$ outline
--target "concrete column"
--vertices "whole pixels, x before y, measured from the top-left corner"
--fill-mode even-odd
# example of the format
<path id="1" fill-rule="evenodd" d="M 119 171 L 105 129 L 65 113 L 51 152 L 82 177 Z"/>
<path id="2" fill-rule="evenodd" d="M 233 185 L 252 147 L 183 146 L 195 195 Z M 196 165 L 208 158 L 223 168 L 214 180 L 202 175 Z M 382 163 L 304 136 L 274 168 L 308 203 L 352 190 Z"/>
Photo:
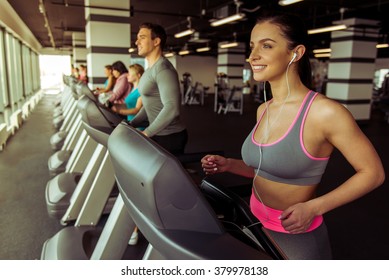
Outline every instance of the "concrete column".
<path id="1" fill-rule="evenodd" d="M 338 101 L 350 110 L 356 120 L 370 120 L 371 101 L 375 68 L 375 62 L 377 51 L 376 47 L 378 35 L 378 21 L 354 18 L 344 20 L 340 22 L 348 26 L 347 30 L 332 32 L 331 38 L 331 57 L 328 70 L 327 96 Z M 335 24 L 341 23 L 337 21 Z"/>
<path id="2" fill-rule="evenodd" d="M 86 40 L 86 36 L 85 32 L 73 32 L 72 35 L 73 56 L 73 61 L 72 59 L 73 64 L 77 67 L 81 64 L 87 64 L 87 57 Z"/>
<path id="3" fill-rule="evenodd" d="M 94 88 L 103 85 L 106 79 L 104 72 L 104 66 L 119 60 L 123 62 L 127 67 L 130 63 L 130 55 L 128 50 L 131 45 L 130 7 L 130 0 L 113 0 L 109 1 L 103 0 L 85 0 L 86 35 L 87 61 L 89 81 L 90 88 Z"/>
<path id="4" fill-rule="evenodd" d="M 238 46 L 230 48 L 220 48 L 221 43 L 219 43 L 217 65 L 217 74 L 222 72 L 228 75 L 230 88 L 231 87 L 235 86 L 240 87 L 244 86 L 243 85 L 243 72 L 245 61 L 245 43 L 238 43 Z"/>

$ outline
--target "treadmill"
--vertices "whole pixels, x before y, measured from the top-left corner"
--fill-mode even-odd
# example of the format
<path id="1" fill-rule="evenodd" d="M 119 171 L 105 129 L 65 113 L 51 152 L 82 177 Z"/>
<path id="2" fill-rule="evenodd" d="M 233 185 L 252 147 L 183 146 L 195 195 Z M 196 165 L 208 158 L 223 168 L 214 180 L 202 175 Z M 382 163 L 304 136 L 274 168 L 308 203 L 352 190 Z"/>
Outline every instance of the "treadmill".
<path id="1" fill-rule="evenodd" d="M 44 243 L 41 256 L 42 259 L 81 260 L 90 258 L 96 245 L 97 239 L 101 236 L 105 236 L 102 232 L 103 226 L 108 227 L 111 223 L 115 224 L 124 219 L 129 220 L 127 211 L 123 211 L 122 200 L 118 198 L 118 194 L 117 187 L 115 183 L 114 172 L 107 149 L 107 142 L 110 134 L 117 124 L 123 121 L 123 117 L 115 113 L 104 105 L 100 104 L 93 94 L 93 93 L 86 91 L 84 96 L 79 99 L 77 106 L 81 114 L 84 127 L 87 132 L 98 144 L 94 156 L 97 152 L 98 157 L 91 157 L 90 163 L 96 171 L 96 175 L 90 176 L 88 167 L 82 176 L 73 193 L 63 198 L 69 205 L 61 221 L 67 226 L 58 232 Z M 114 226 L 116 231 L 123 231 L 124 226 L 129 235 L 128 237 L 124 234 L 115 237 L 115 241 L 121 240 L 124 245 L 128 244 L 128 241 L 135 226 L 134 224 L 123 222 L 123 227 Z M 114 256 L 112 258 L 116 259 L 118 255 L 123 255 L 124 251 L 111 245 Z M 84 183 L 84 178 L 85 174 L 91 184 Z M 47 200 L 58 195 L 50 195 L 46 192 Z M 101 215 L 105 213 L 110 215 L 106 222 L 106 218 Z M 76 218 L 75 223 L 68 223 Z M 125 250 L 127 246 L 120 246 Z M 57 206 L 53 205 L 51 210 Z M 112 229 L 109 234 L 112 235 Z"/>
<path id="2" fill-rule="evenodd" d="M 85 207 L 90 204 L 85 204 L 87 197 L 90 197 L 89 193 L 91 188 L 100 188 L 105 189 L 114 186 L 114 182 L 113 173 L 106 148 L 108 137 L 118 123 L 122 121 L 123 117 L 113 112 L 108 108 L 98 103 L 96 98 L 87 86 L 83 85 L 82 92 L 82 96 L 77 103 L 77 108 L 80 113 L 83 128 L 88 136 L 82 144 L 87 152 L 81 154 L 77 161 L 86 161 L 87 163 L 82 173 L 69 171 L 61 173 L 47 183 L 45 194 L 48 212 L 50 216 L 60 219 L 61 223 L 65 225 L 79 218 L 80 213 L 91 212 L 95 212 L 91 209 Z M 99 205 L 104 204 L 103 213 L 109 213 L 116 197 L 112 195 L 106 204 L 105 195 L 99 201 Z M 94 218 L 88 220 L 92 224 L 96 224 L 99 218 L 99 214 L 94 214 Z M 98 181 L 96 177 L 103 177 Z"/>
<path id="3" fill-rule="evenodd" d="M 285 257 L 274 242 L 265 234 L 260 223 L 247 212 L 248 206 L 237 196 L 204 180 L 200 187 L 192 178 L 177 157 L 172 155 L 157 144 L 123 120 L 110 134 L 107 145 L 109 154 L 118 188 L 120 192 L 106 222 L 100 226 L 81 224 L 66 227 L 45 242 L 41 255 L 41 259 L 82 260 L 96 260 L 105 259 L 116 260 L 126 258 L 133 259 L 281 259 Z M 147 241 L 140 258 L 138 251 L 135 255 L 124 254 L 129 247 L 142 246 L 128 246 L 128 241 L 136 224 Z M 232 231 L 227 225 L 231 218 L 231 223 L 238 224 L 241 229 Z M 225 209 L 226 213 L 217 213 L 221 209 Z M 224 222 L 219 217 L 224 217 Z"/>
<path id="4" fill-rule="evenodd" d="M 149 243 L 143 259 L 285 259 L 285 255 L 270 237 L 266 233 L 261 224 L 252 214 L 246 202 L 237 195 L 221 187 L 204 180 L 200 188 L 193 180 L 177 158 L 172 155 L 150 139 L 122 121 L 115 129 L 109 137 L 108 148 L 114 168 L 120 194 L 131 217 Z M 230 230 L 229 224 L 234 224 L 236 228 Z"/>

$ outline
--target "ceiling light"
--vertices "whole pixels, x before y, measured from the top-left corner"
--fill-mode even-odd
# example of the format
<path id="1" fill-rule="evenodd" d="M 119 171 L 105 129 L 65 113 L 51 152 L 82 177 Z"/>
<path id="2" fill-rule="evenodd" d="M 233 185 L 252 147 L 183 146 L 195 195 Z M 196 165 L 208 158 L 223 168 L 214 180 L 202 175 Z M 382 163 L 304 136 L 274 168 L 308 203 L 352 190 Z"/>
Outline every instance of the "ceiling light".
<path id="1" fill-rule="evenodd" d="M 180 52 L 179 50 L 179 55 L 186 55 L 190 53 L 190 51 L 188 50 L 181 50 Z"/>
<path id="2" fill-rule="evenodd" d="M 282 6 L 286 6 L 292 4 L 303 1 L 304 0 L 281 0 L 277 3 Z"/>
<path id="3" fill-rule="evenodd" d="M 320 53 L 327 53 L 331 52 L 331 49 L 329 48 L 325 48 L 321 49 L 317 49 L 313 50 L 314 55 L 315 54 Z"/>
<path id="4" fill-rule="evenodd" d="M 51 27 L 50 27 L 47 15 L 43 2 L 43 0 L 39 0 L 39 5 L 38 7 L 41 14 L 42 12 L 42 14 L 44 21 L 44 27 L 47 29 L 49 38 L 50 38 L 50 42 L 53 48 L 57 48 L 56 47 L 53 34 L 52 35 Z"/>
<path id="5" fill-rule="evenodd" d="M 195 31 L 195 30 L 191 28 L 191 18 L 189 17 L 187 17 L 188 24 L 187 27 L 188 29 L 177 33 L 173 36 L 176 38 L 179 38 L 193 34 Z"/>
<path id="6" fill-rule="evenodd" d="M 131 53 L 135 52 L 136 50 L 137 49 L 132 47 L 128 49 L 128 52 Z"/>
<path id="7" fill-rule="evenodd" d="M 313 55 L 318 58 L 321 57 L 330 57 L 331 55 L 331 53 L 321 53 Z"/>
<path id="8" fill-rule="evenodd" d="M 177 33 L 173 36 L 176 38 L 179 38 L 193 34 L 196 31 L 193 29 L 187 29 L 187 30 Z"/>
<path id="9" fill-rule="evenodd" d="M 377 43 L 376 48 L 388 48 L 389 46 L 389 44 L 385 43 L 386 44 L 378 44 Z"/>
<path id="10" fill-rule="evenodd" d="M 172 57 L 174 56 L 174 52 L 171 52 L 167 53 L 163 56 L 167 57 L 165 58 Z"/>
<path id="11" fill-rule="evenodd" d="M 210 50 L 210 47 L 206 46 L 208 47 L 197 48 L 196 51 L 197 52 L 205 52 Z"/>
<path id="12" fill-rule="evenodd" d="M 180 55 L 186 55 L 190 53 L 190 50 L 188 48 L 188 44 L 186 43 L 178 53 Z"/>
<path id="13" fill-rule="evenodd" d="M 43 14 L 45 11 L 42 1 L 41 4 L 40 2 L 38 6 L 39 12 Z"/>
<path id="14" fill-rule="evenodd" d="M 245 16 L 245 14 L 244 13 L 240 13 L 239 10 L 240 5 L 243 3 L 238 0 L 234 0 L 234 2 L 236 6 L 236 12 L 235 14 L 218 20 L 211 22 L 211 24 L 210 25 L 214 27 L 222 25 L 228 23 L 243 19 Z"/>
<path id="15" fill-rule="evenodd" d="M 238 46 L 238 43 L 236 42 L 226 42 L 228 43 L 224 43 L 220 45 L 220 48 L 229 48 Z"/>
<path id="16" fill-rule="evenodd" d="M 190 51 L 188 49 L 188 44 L 184 44 L 186 45 L 182 47 L 182 49 L 177 53 L 180 55 L 185 55 L 190 53 Z"/>
<path id="17" fill-rule="evenodd" d="M 347 26 L 343 24 L 339 25 L 337 25 L 325 27 L 314 29 L 308 30 L 308 34 L 315 34 L 319 33 L 335 31 L 347 29 Z"/>
<path id="18" fill-rule="evenodd" d="M 236 39 L 237 35 L 237 34 L 235 31 L 233 34 L 234 40 L 230 42 L 226 42 L 220 43 L 219 47 L 223 49 L 226 48 L 230 48 L 239 46 L 238 45 L 237 38 Z"/>
<path id="19" fill-rule="evenodd" d="M 211 22 L 211 24 L 210 25 L 214 27 L 218 26 L 235 21 L 242 19 L 245 17 L 245 14 L 239 13 L 240 14 L 235 14 L 231 16 L 227 17 Z"/>

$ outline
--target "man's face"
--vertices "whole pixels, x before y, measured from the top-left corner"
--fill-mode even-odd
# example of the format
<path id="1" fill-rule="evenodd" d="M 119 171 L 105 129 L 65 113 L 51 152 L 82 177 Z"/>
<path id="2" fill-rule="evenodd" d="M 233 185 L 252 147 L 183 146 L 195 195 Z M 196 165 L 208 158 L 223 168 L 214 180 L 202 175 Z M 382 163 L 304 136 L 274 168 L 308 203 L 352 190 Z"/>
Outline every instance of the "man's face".
<path id="1" fill-rule="evenodd" d="M 138 55 L 143 56 L 141 57 L 146 57 L 158 46 L 159 38 L 152 39 L 151 34 L 151 30 L 146 28 L 140 28 L 140 29 L 137 35 L 137 39 L 135 43 L 137 47 L 138 51 Z"/>

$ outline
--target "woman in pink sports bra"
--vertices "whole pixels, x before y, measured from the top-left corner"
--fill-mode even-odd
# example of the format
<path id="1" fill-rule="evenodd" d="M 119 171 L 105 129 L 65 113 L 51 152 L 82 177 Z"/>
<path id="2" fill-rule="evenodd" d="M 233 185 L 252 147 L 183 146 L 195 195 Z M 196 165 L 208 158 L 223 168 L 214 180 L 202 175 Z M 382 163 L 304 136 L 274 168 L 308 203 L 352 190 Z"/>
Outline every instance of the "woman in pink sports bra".
<path id="1" fill-rule="evenodd" d="M 255 81 L 270 83 L 273 98 L 260 105 L 257 111 L 257 123 L 248 137 L 242 147 L 242 159 L 227 158 L 217 155 L 207 155 L 201 160 L 204 171 L 208 174 L 227 172 L 253 178 L 253 189 L 250 201 L 251 211 L 261 222 L 269 235 L 271 235 L 289 259 L 331 259 L 331 250 L 326 228 L 323 219 L 323 214 L 359 198 L 381 185 L 385 178 L 384 170 L 380 159 L 372 144 L 362 132 L 349 111 L 339 103 L 311 90 L 311 69 L 307 49 L 307 31 L 302 20 L 293 15 L 283 14 L 269 14 L 260 16 L 252 30 L 250 40 L 251 52 L 249 60 Z M 321 196 L 315 194 L 330 156 L 335 147 L 339 150 L 356 171 L 346 182 L 340 182 L 333 190 Z"/>

